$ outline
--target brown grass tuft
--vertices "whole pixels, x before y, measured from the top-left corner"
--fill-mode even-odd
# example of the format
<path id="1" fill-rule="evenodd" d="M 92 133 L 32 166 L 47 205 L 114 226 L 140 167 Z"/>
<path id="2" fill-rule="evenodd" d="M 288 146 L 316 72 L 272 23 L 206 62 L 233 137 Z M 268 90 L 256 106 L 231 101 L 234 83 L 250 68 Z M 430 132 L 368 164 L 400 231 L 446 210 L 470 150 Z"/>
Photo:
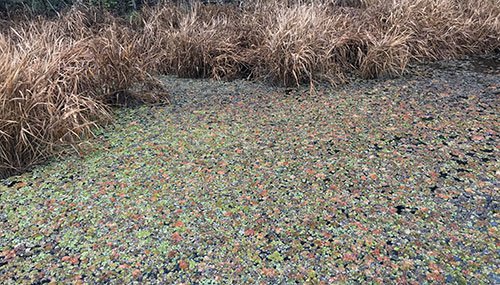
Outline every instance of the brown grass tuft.
<path id="1" fill-rule="evenodd" d="M 111 113 L 105 102 L 117 93 L 125 91 L 135 82 L 152 82 L 151 76 L 142 69 L 142 59 L 140 46 L 134 39 L 132 31 L 112 24 L 101 30 L 98 36 L 82 28 L 81 38 L 72 38 L 65 36 L 67 26 L 62 26 L 60 21 L 37 20 L 27 23 L 21 23 L 0 37 L 0 111 L 0 176 L 20 170 L 27 166 L 37 163 L 58 152 L 61 146 L 71 144 L 91 135 L 94 128 L 111 120 Z"/>

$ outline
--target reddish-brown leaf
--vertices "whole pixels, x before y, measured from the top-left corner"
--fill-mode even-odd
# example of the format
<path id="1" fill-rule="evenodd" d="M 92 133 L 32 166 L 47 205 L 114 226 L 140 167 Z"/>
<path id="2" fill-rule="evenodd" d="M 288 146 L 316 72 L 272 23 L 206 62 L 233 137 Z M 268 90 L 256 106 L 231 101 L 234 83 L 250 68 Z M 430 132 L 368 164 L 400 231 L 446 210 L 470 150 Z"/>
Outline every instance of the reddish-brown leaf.
<path id="1" fill-rule="evenodd" d="M 121 264 L 120 266 L 119 264 L 119 269 L 127 269 L 131 267 L 130 265 L 126 264 Z"/>
<path id="2" fill-rule="evenodd" d="M 183 270 L 187 270 L 189 268 L 189 264 L 185 261 L 184 260 L 180 260 L 179 263 L 179 268 L 181 268 Z"/>
<path id="3" fill-rule="evenodd" d="M 182 241 L 183 238 L 182 237 L 178 232 L 174 232 L 172 235 L 172 240 L 176 241 L 174 242 L 178 242 Z"/>
<path id="4" fill-rule="evenodd" d="M 177 254 L 177 252 L 175 251 L 171 251 L 168 253 L 168 257 L 171 258 L 175 257 Z"/>
<path id="5" fill-rule="evenodd" d="M 141 271 L 138 269 L 134 269 L 136 270 L 133 270 L 132 274 L 134 278 L 136 278 L 140 276 L 141 275 Z"/>
<path id="6" fill-rule="evenodd" d="M 272 268 L 263 268 L 262 271 L 263 274 L 268 277 L 272 277 L 276 276 L 276 271 Z"/>
<path id="7" fill-rule="evenodd" d="M 247 236 L 251 236 L 255 234 L 255 231 L 252 229 L 246 229 L 244 232 L 245 235 Z"/>
<path id="8" fill-rule="evenodd" d="M 79 258 L 75 256 L 74 256 L 70 258 L 69 262 L 74 265 L 75 265 L 79 263 Z"/>

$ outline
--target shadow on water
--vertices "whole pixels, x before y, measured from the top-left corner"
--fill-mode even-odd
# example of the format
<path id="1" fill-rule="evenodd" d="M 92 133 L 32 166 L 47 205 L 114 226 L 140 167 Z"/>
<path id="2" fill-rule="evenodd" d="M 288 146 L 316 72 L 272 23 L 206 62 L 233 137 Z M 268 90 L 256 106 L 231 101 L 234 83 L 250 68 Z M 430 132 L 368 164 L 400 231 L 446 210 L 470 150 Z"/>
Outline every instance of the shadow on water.
<path id="1" fill-rule="evenodd" d="M 500 74 L 500 53 L 494 53 L 494 54 L 483 56 L 472 56 L 467 58 L 454 60 L 447 60 L 432 62 L 424 64 L 426 66 L 431 69 L 437 70 L 456 71 L 460 70 L 478 73 L 489 74 Z"/>
<path id="2" fill-rule="evenodd" d="M 482 73 L 495 74 L 500 74 L 500 55 L 495 55 L 497 56 L 479 57 L 471 58 L 472 70 L 474 72 Z"/>

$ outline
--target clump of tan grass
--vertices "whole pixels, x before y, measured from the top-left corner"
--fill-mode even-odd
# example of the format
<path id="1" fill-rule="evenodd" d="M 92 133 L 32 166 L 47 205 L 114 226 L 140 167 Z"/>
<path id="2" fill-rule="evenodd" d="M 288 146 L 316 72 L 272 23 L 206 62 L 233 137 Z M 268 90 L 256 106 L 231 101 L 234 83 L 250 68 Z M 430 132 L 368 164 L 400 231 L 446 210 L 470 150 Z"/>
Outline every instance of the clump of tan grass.
<path id="1" fill-rule="evenodd" d="M 144 46 L 148 46 L 157 57 L 157 64 L 151 68 L 162 73 L 172 73 L 184 77 L 194 77 L 198 78 L 211 77 L 218 79 L 232 79 L 240 77 L 247 65 L 246 61 L 249 57 L 246 53 L 245 44 L 246 32 L 239 20 L 242 16 L 237 10 L 235 6 L 204 6 L 197 3 L 190 7 L 182 6 L 166 5 L 143 12 L 143 21 L 141 30 L 144 41 Z"/>
<path id="2" fill-rule="evenodd" d="M 338 30 L 346 32 L 348 19 L 342 15 L 331 17 L 325 10 L 313 5 L 300 5 L 287 8 L 281 8 L 275 7 L 273 17 L 269 19 L 268 24 L 262 28 L 262 42 L 257 55 L 260 56 L 258 70 L 258 75 L 266 76 L 285 85 L 289 85 L 310 82 L 319 76 L 325 76 L 335 78 L 341 74 L 341 67 L 336 56 L 340 49 L 345 48 L 345 42 Z"/>
<path id="3" fill-rule="evenodd" d="M 499 36 L 498 23 L 500 19 L 500 1 L 496 0 L 486 1 L 477 1 L 467 0 L 463 1 L 443 0 L 418 0 L 414 1 L 402 0 L 385 5 L 373 5 L 371 10 L 384 9 L 380 12 L 384 17 L 385 25 L 390 28 L 395 26 L 399 30 L 398 34 L 409 34 L 407 45 L 412 55 L 419 60 L 435 60 L 459 57 L 463 55 L 486 52 L 498 46 Z"/>
<path id="4" fill-rule="evenodd" d="M 116 94 L 124 92 L 135 83 L 155 84 L 151 77 L 142 67 L 141 48 L 126 28 L 111 24 L 99 31 L 99 36 L 83 29 L 81 36 L 71 37 L 65 35 L 67 22 L 42 20 L 36 20 L 14 26 L 5 34 L 0 35 L 0 176 L 4 176 L 44 160 L 59 151 L 63 145 L 74 144 L 83 138 L 91 136 L 93 128 L 110 121 L 112 117 L 108 105 Z"/>
<path id="5" fill-rule="evenodd" d="M 500 46 L 499 9 L 499 0 L 490 0 L 478 2 L 471 0 L 401 0 L 395 1 L 371 0 L 267 1 L 262 0 L 249 2 L 245 1 L 240 5 L 202 5 L 195 3 L 190 6 L 165 5 L 143 13 L 143 34 L 147 34 L 145 41 L 155 41 L 148 45 L 159 58 L 156 70 L 185 77 L 210 77 L 218 79 L 230 79 L 239 77 L 266 78 L 285 85 L 292 85 L 326 79 L 332 82 L 343 82 L 347 73 L 356 73 L 364 77 L 393 76 L 402 74 L 410 62 L 455 58 L 467 55 L 489 52 Z"/>

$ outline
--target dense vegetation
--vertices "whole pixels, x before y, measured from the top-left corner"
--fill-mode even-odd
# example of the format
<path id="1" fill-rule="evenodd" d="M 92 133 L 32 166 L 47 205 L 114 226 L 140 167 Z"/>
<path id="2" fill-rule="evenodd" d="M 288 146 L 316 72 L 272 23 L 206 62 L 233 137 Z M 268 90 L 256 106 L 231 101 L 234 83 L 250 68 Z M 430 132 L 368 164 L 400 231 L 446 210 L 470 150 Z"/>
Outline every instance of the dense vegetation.
<path id="1" fill-rule="evenodd" d="M 112 120 L 110 104 L 116 103 L 117 96 L 125 94 L 149 102 L 166 101 L 166 96 L 154 79 L 154 75 L 160 73 L 174 74 L 185 77 L 209 77 L 219 79 L 249 78 L 271 80 L 284 85 L 294 85 L 322 80 L 338 83 L 344 82 L 346 73 L 354 73 L 367 78 L 402 74 L 411 61 L 424 61 L 461 57 L 465 55 L 489 53 L 500 47 L 500 0 L 413 0 L 390 1 L 378 0 L 354 1 L 261 1 L 243 2 L 238 5 L 180 5 L 171 1 L 120 16 L 109 12 L 130 11 L 139 7 L 138 1 L 88 1 L 91 5 L 76 5 L 53 17 L 29 17 L 23 20 L 0 20 L 0 155 L 0 176 L 4 176 L 41 161 L 61 150 L 61 146 L 69 144 L 76 146 L 82 138 L 91 136 L 94 128 Z M 31 9 L 39 11 L 60 10 L 68 1 L 9 1 L 1 1 L 4 12 L 23 2 L 33 3 Z"/>
<path id="2" fill-rule="evenodd" d="M 16 13 L 20 11 L 29 12 L 34 14 L 51 15 L 57 14 L 65 9 L 67 9 L 74 5 L 78 5 L 98 8 L 102 10 L 107 10 L 118 14 L 122 14 L 140 9 L 144 5 L 156 4 L 157 1 L 153 0 L 149 0 L 145 1 L 141 0 L 126 0 L 122 1 L 114 0 L 28 0 L 0 0 L 0 11 L 7 13 Z"/>

